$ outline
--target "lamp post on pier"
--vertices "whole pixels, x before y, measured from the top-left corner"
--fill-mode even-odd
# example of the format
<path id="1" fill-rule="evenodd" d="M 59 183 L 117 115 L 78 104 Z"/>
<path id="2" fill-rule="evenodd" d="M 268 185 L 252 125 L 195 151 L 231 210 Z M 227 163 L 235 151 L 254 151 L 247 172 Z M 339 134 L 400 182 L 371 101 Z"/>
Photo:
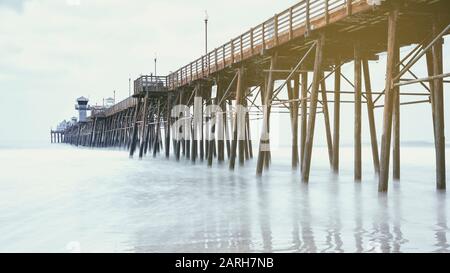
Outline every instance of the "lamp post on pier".
<path id="1" fill-rule="evenodd" d="M 209 17 L 206 9 L 205 12 L 205 20 L 204 18 L 205 26 L 205 55 L 206 65 L 207 67 L 209 63 L 208 48 L 208 23 Z"/>
<path id="2" fill-rule="evenodd" d="M 205 20 L 204 18 L 205 26 L 205 55 L 207 55 L 208 51 L 208 23 L 209 17 L 206 9 L 205 12 Z"/>

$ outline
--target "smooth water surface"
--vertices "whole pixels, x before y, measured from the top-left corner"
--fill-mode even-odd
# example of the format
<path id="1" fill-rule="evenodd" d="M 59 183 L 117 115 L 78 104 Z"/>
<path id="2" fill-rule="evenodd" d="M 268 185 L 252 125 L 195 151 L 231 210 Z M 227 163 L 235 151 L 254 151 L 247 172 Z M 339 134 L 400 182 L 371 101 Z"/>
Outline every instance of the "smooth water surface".
<path id="1" fill-rule="evenodd" d="M 205 162 L 194 164 L 184 159 L 179 162 L 162 158 L 129 159 L 126 150 L 94 150 L 61 145 L 30 149 L 0 149 L 0 252 L 69 252 L 73 251 L 92 252 L 448 252 L 450 248 L 447 238 L 450 201 L 447 194 L 435 190 L 434 147 L 406 147 L 402 149 L 402 180 L 398 182 L 391 181 L 388 195 L 377 194 L 377 180 L 373 173 L 369 148 L 364 148 L 364 179 L 360 184 L 353 181 L 352 148 L 342 148 L 341 175 L 335 176 L 329 170 L 326 148 L 314 148 L 310 183 L 306 185 L 300 182 L 300 174 L 290 168 L 290 153 L 288 149 L 274 151 L 272 168 L 261 179 L 255 176 L 255 159 L 232 173 L 226 165 L 208 168 Z"/>

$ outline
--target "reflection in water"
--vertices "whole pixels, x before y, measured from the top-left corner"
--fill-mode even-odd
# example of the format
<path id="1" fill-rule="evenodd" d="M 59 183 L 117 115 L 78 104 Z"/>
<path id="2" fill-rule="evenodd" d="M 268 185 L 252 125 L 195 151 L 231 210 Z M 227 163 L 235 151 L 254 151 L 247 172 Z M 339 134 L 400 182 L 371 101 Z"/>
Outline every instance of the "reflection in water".
<path id="1" fill-rule="evenodd" d="M 403 234 L 401 228 L 402 214 L 401 209 L 402 203 L 401 192 L 399 188 L 398 181 L 396 181 L 393 193 L 394 198 L 393 219 L 392 218 L 393 224 L 393 234 L 394 238 L 393 245 L 393 252 L 401 252 L 401 247 L 405 242 L 406 244 L 407 240 L 403 238 Z"/>
<path id="2" fill-rule="evenodd" d="M 258 216 L 258 220 L 260 225 L 262 242 L 263 248 L 262 247 L 263 252 L 273 252 L 272 245 L 272 238 L 270 218 L 270 212 L 266 209 L 270 206 L 269 201 L 268 195 L 264 187 L 263 182 L 258 181 L 257 187 L 258 197 L 258 210 L 259 208 Z"/>
<path id="3" fill-rule="evenodd" d="M 300 195 L 303 201 L 302 206 L 301 214 L 299 220 L 300 221 L 303 244 L 300 248 L 300 252 L 306 252 L 310 253 L 317 252 L 317 248 L 315 242 L 313 229 L 311 227 L 311 220 L 312 222 L 310 203 L 309 190 L 306 184 L 302 184 L 301 187 Z"/>
<path id="4" fill-rule="evenodd" d="M 91 252 L 293 252 L 448 252 L 450 248 L 447 238 L 449 230 L 447 223 L 449 208 L 448 195 L 434 191 L 433 166 L 421 164 L 420 168 L 407 168 L 409 156 L 404 158 L 404 176 L 402 182 L 391 182 L 388 195 L 378 195 L 376 178 L 367 173 L 361 183 L 354 183 L 351 167 L 346 168 L 345 159 L 339 177 L 330 175 L 328 160 L 320 160 L 328 155 L 326 149 L 315 151 L 317 157 L 309 184 L 301 183 L 299 172 L 289 172 L 289 159 L 282 153 L 273 155 L 282 159 L 272 166 L 270 171 L 260 178 L 255 177 L 253 162 L 231 173 L 225 164 L 206 169 L 205 162 L 194 164 L 184 159 L 179 163 L 169 160 L 148 158 L 141 161 L 128 159 L 122 151 L 78 149 L 62 146 L 55 146 L 49 149 L 26 151 L 12 150 L 0 152 L 0 161 L 3 165 L 0 181 L 10 181 L 0 184 L 0 214 L 2 222 L 0 229 L 0 251 L 40 251 L 63 252 L 70 241 L 79 243 L 82 251 Z M 434 158 L 433 149 L 413 151 Z M 16 175 L 25 167 L 30 174 Z M 83 176 L 74 176 L 79 170 L 83 170 Z M 52 179 L 48 179 L 48 173 L 52 173 Z M 22 162 L 25 154 L 29 159 Z"/>
<path id="5" fill-rule="evenodd" d="M 378 205 L 376 215 L 373 220 L 373 229 L 370 233 L 371 238 L 369 243 L 370 247 L 367 251 L 372 252 L 401 252 L 401 246 L 409 241 L 403 238 L 402 225 L 402 199 L 401 192 L 397 184 L 391 189 L 392 193 L 389 195 L 383 194 L 379 194 L 377 199 Z"/>
<path id="6" fill-rule="evenodd" d="M 376 216 L 373 221 L 373 229 L 371 233 L 370 231 L 371 237 L 371 249 L 368 250 L 371 252 L 391 252 L 391 248 L 390 243 L 393 237 L 390 231 L 389 206 L 388 197 L 384 194 L 379 194 L 378 201 L 378 207 L 376 212 Z"/>
<path id="7" fill-rule="evenodd" d="M 329 204 L 327 210 L 330 212 L 329 217 L 327 231 L 326 242 L 327 248 L 322 251 L 324 252 L 343 252 L 342 247 L 343 243 L 341 239 L 341 233 L 340 211 L 339 192 L 339 188 L 338 181 L 335 180 L 336 177 L 331 178 L 330 188 L 329 190 L 331 191 Z"/>
<path id="8" fill-rule="evenodd" d="M 302 244 L 302 241 L 300 237 L 300 226 L 298 221 L 300 208 L 298 203 L 294 202 L 291 204 L 292 230 L 292 249 L 291 247 L 292 252 L 299 252 Z M 291 192 L 290 190 L 292 200 L 293 200 L 297 193 L 298 195 L 297 191 L 293 190 Z M 294 179 L 290 179 L 292 180 L 291 182 L 292 184 L 296 185 L 296 180 Z M 295 185 L 294 189 L 296 189 Z"/>
<path id="9" fill-rule="evenodd" d="M 355 217 L 354 215 L 355 221 L 354 236 L 356 248 L 356 252 L 363 252 L 364 248 L 363 243 L 363 237 L 366 233 L 366 230 L 364 229 L 362 216 L 363 212 L 364 203 L 361 202 L 361 183 L 355 183 L 354 188 L 354 201 Z"/>
<path id="10" fill-rule="evenodd" d="M 437 203 L 436 207 L 437 213 L 435 238 L 437 242 L 435 245 L 437 248 L 434 252 L 443 252 L 447 253 L 450 252 L 450 245 L 447 240 L 447 233 L 449 229 L 447 225 L 447 214 L 446 193 L 439 193 L 439 198 L 437 199 Z"/>

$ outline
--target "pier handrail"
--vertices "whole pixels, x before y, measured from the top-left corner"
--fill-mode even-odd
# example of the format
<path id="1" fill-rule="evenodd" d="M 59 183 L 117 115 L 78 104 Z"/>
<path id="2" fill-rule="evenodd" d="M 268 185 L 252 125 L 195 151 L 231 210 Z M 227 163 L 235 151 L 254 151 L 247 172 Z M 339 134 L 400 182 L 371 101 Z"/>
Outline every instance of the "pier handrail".
<path id="1" fill-rule="evenodd" d="M 302 34 L 307 33 L 314 28 L 312 22 L 318 19 L 325 19 L 325 24 L 329 23 L 331 13 L 333 13 L 344 8 L 349 16 L 352 12 L 352 6 L 356 3 L 368 1 L 366 0 L 303 0 L 298 3 L 258 25 L 252 28 L 248 31 L 217 48 L 187 65 L 172 73 L 168 77 L 168 89 L 174 89 L 190 82 L 206 77 L 211 74 L 234 64 L 240 62 L 274 47 L 287 42 L 299 36 L 293 33 L 300 31 Z"/>
<path id="2" fill-rule="evenodd" d="M 168 86 L 168 77 L 166 76 L 143 75 L 134 81 L 134 93 L 136 94 L 143 91 L 145 87 L 152 87 L 150 86 L 156 87 L 160 85 L 160 84 L 163 85 L 159 87 L 167 88 Z"/>
<path id="3" fill-rule="evenodd" d="M 104 115 L 106 117 L 110 116 L 114 114 L 124 110 L 125 109 L 135 106 L 136 102 L 136 98 L 132 97 L 129 97 L 125 99 L 111 107 L 99 113 L 100 115 Z"/>

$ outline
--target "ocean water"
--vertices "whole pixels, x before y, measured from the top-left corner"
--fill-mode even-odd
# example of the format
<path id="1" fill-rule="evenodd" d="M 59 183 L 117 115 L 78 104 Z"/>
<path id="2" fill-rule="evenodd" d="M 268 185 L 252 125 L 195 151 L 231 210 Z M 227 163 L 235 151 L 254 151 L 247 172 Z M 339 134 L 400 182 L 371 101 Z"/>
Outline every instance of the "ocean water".
<path id="1" fill-rule="evenodd" d="M 126 151 L 118 150 L 75 148 L 61 144 L 38 148 L 0 149 L 0 252 L 448 252 L 450 248 L 448 223 L 450 204 L 449 195 L 435 190 L 434 147 L 402 147 L 402 181 L 390 182 L 389 194 L 383 195 L 377 194 L 377 179 L 373 173 L 369 147 L 363 149 L 363 180 L 360 184 L 353 181 L 353 152 L 351 148 L 342 148 L 340 176 L 336 176 L 330 172 L 325 148 L 314 148 L 310 183 L 306 185 L 300 182 L 300 173 L 290 169 L 290 153 L 288 149 L 276 149 L 273 153 L 273 166 L 261 179 L 255 176 L 255 159 L 233 172 L 229 171 L 226 164 L 208 168 L 205 162 L 194 164 L 186 160 L 177 161 L 148 156 L 142 160 L 129 159 Z"/>

